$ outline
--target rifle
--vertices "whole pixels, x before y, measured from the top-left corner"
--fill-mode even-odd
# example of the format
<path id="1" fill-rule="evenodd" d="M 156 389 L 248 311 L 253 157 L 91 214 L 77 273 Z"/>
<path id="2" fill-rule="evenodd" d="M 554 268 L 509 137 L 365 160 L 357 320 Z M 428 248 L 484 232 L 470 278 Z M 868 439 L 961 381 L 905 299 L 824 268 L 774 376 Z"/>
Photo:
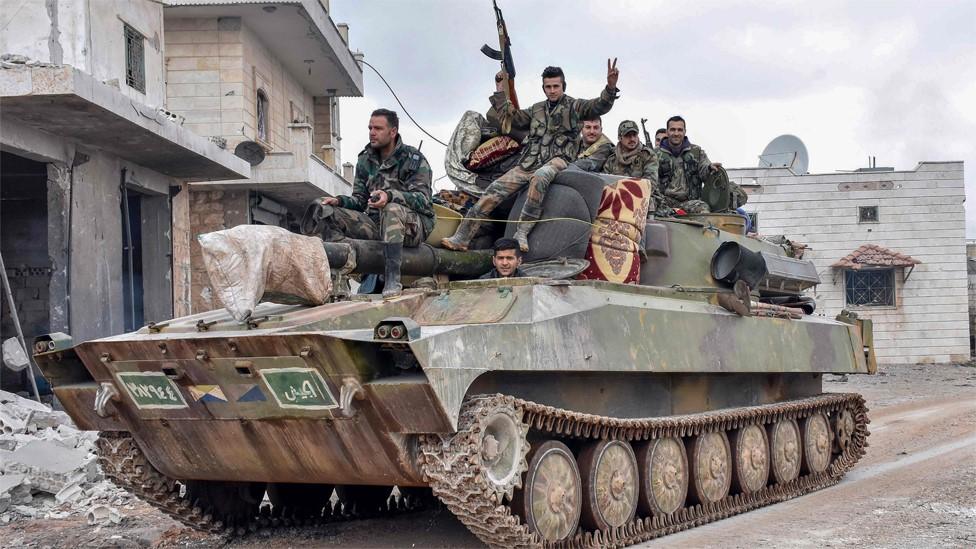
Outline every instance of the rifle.
<path id="1" fill-rule="evenodd" d="M 645 124 L 648 119 L 642 118 L 640 122 L 643 132 L 645 139 L 645 144 L 649 147 L 653 149 L 652 140 L 650 135 L 647 129 Z"/>
<path id="2" fill-rule="evenodd" d="M 499 49 L 497 50 L 486 44 L 482 46 L 481 52 L 490 58 L 501 62 L 502 73 L 506 83 L 506 95 L 516 109 L 520 108 L 516 94 L 514 80 L 516 73 L 511 51 L 511 43 L 501 9 L 497 6 L 497 2 L 493 0 L 493 8 L 495 13 L 499 44 Z"/>

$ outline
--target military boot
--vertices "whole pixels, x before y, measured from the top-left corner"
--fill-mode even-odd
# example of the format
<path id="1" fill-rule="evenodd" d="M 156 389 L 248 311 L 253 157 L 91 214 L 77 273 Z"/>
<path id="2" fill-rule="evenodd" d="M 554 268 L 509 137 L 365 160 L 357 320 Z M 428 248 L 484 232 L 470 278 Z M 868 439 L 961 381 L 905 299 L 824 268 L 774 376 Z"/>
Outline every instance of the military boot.
<path id="1" fill-rule="evenodd" d="M 526 216 L 524 214 L 520 217 L 518 227 L 513 237 L 518 243 L 521 250 L 524 253 L 529 251 L 528 237 L 535 226 L 538 219 Z"/>
<path id="2" fill-rule="evenodd" d="M 484 215 L 473 207 L 468 213 L 470 213 L 461 222 L 455 233 L 450 237 L 441 239 L 441 245 L 445 248 L 457 251 L 467 251 L 470 242 L 477 232 L 481 225 L 482 221 L 477 221 L 473 218 L 481 219 Z"/>
<path id="3" fill-rule="evenodd" d="M 384 247 L 385 267 L 384 288 L 382 294 L 384 298 L 389 298 L 399 296 L 402 291 L 402 286 L 400 282 L 400 274 L 402 258 L 402 243 L 385 242 Z"/>

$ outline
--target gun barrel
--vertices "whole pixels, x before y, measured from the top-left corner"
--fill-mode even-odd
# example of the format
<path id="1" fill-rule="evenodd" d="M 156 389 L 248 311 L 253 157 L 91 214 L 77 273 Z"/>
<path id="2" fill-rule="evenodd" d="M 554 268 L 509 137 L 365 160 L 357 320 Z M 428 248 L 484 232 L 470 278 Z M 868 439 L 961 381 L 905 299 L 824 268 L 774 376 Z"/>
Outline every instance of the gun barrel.
<path id="1" fill-rule="evenodd" d="M 411 276 L 431 276 L 435 274 L 445 274 L 466 277 L 477 277 L 491 269 L 492 250 L 477 250 L 465 252 L 457 252 L 442 248 L 436 248 L 425 243 L 415 248 L 404 247 L 402 253 L 401 274 Z M 355 274 L 383 274 L 385 269 L 385 260 L 382 241 L 374 241 L 347 239 L 340 242 L 323 242 L 324 248 L 328 257 L 330 266 L 334 269 L 344 268 Z"/>

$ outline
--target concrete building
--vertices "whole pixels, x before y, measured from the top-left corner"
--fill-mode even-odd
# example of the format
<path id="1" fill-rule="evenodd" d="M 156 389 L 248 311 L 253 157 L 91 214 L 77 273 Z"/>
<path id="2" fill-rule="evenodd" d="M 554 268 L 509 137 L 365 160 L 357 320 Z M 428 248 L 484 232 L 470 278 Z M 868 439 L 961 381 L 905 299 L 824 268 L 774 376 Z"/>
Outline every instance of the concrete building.
<path id="1" fill-rule="evenodd" d="M 274 224 L 294 230 L 307 203 L 316 197 L 351 193 L 350 177 L 342 178 L 338 97 L 363 95 L 363 70 L 348 47 L 348 26 L 334 24 L 328 15 L 328 1 L 298 0 L 252 2 L 244 0 L 167 0 L 163 14 L 165 27 L 163 37 L 167 109 L 185 120 L 184 126 L 201 135 L 209 136 L 252 162 L 251 178 L 189 184 L 187 193 L 174 202 L 175 307 L 177 316 L 215 308 L 195 235 L 244 223 Z"/>
<path id="2" fill-rule="evenodd" d="M 805 256 L 815 262 L 822 282 L 811 292 L 817 302 L 817 313 L 832 317 L 844 309 L 855 311 L 863 318 L 872 318 L 879 362 L 886 363 L 942 363 L 968 360 L 970 352 L 970 326 L 968 322 L 963 162 L 922 162 L 912 171 L 876 168 L 844 173 L 797 175 L 787 168 L 749 168 L 728 170 L 730 178 L 744 187 L 750 196 L 745 208 L 753 216 L 759 233 L 769 235 L 780 234 L 809 246 Z"/>
<path id="3" fill-rule="evenodd" d="M 166 98 L 162 43 L 163 6 L 156 2 L 55 2 L 0 0 L 0 53 L 4 54 L 0 78 L 0 245 L 26 338 L 56 330 L 70 333 L 79 341 L 112 334 L 173 316 L 170 202 L 186 181 L 249 178 L 249 164 L 177 123 L 162 108 Z M 4 311 L 0 337 L 13 336 L 9 311 Z M 17 380 L 4 375 L 4 383 Z"/>
<path id="4" fill-rule="evenodd" d="M 970 338 L 970 358 L 976 357 L 976 241 L 969 240 L 966 245 L 967 257 L 968 290 L 969 300 L 969 316 Z"/>

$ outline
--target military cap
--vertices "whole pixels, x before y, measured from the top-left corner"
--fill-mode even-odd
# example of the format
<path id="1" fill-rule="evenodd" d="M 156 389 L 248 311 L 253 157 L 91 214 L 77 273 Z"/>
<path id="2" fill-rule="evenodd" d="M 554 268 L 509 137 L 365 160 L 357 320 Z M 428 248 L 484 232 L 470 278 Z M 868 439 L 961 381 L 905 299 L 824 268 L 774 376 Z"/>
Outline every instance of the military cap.
<path id="1" fill-rule="evenodd" d="M 632 132 L 636 133 L 639 132 L 637 123 L 631 120 L 624 120 L 619 124 L 618 129 L 618 138 L 628 134 Z"/>

